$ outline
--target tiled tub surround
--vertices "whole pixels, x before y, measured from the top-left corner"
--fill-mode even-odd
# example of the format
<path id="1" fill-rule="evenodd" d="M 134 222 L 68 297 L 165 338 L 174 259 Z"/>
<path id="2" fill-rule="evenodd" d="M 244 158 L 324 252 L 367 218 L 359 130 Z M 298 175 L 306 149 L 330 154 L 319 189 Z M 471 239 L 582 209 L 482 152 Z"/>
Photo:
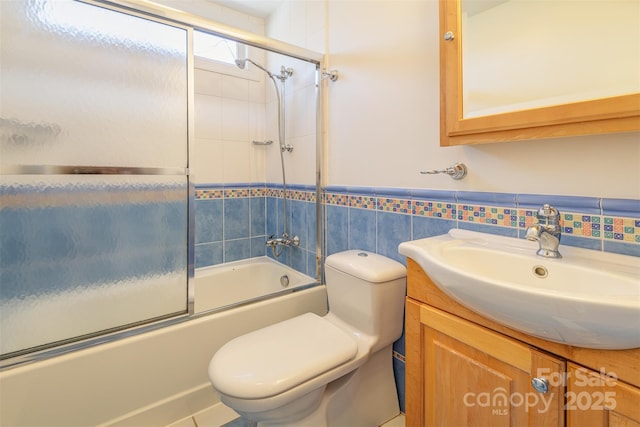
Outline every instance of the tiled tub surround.
<path id="1" fill-rule="evenodd" d="M 248 184 L 200 185 L 196 187 L 195 218 L 196 268 L 265 255 L 273 257 L 272 251 L 265 244 L 270 235 L 282 236 L 283 228 L 283 211 L 282 186 L 277 184 L 252 183 Z M 288 248 L 277 260 L 312 277 L 316 277 L 316 204 L 315 187 L 295 185 L 289 185 L 287 189 L 288 233 L 292 236 L 300 236 L 300 247 Z"/>
<path id="2" fill-rule="evenodd" d="M 405 259 L 397 251 L 399 242 L 445 234 L 450 228 L 461 228 L 514 237 L 523 237 L 527 227 L 534 222 L 537 210 L 547 202 L 561 211 L 562 236 L 561 245 L 569 245 L 604 251 L 640 256 L 640 200 L 605 199 L 586 197 L 494 193 L 358 187 L 328 187 L 324 189 L 326 250 L 327 255 L 349 249 L 362 249 L 381 254 L 405 263 Z M 404 335 L 394 345 L 394 367 L 401 409 L 404 412 L 405 346 Z"/>

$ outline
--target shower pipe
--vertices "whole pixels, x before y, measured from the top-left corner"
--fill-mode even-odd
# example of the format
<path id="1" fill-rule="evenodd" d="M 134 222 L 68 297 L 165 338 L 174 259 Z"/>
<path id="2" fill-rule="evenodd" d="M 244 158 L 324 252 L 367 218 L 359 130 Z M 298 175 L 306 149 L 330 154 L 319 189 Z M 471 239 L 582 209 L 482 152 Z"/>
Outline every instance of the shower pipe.
<path id="1" fill-rule="evenodd" d="M 236 64 L 240 69 L 245 69 L 247 61 L 259 69 L 266 73 L 273 83 L 277 97 L 278 125 L 278 134 L 280 150 L 280 159 L 282 175 L 283 191 L 283 230 L 282 237 L 276 239 L 275 235 L 271 235 L 265 244 L 271 247 L 273 255 L 277 258 L 283 253 L 285 247 L 298 247 L 300 241 L 298 236 L 294 236 L 290 239 L 287 230 L 287 217 L 288 215 L 287 202 L 288 197 L 287 192 L 286 177 L 284 159 L 284 151 L 292 152 L 293 146 L 285 144 L 283 117 L 283 105 L 282 101 L 283 95 L 279 92 L 284 91 L 284 84 L 287 79 L 293 75 L 293 70 L 290 68 L 281 67 L 280 75 L 275 75 L 259 64 L 247 58 L 234 60 Z M 276 79 L 280 80 L 281 84 L 279 88 Z"/>

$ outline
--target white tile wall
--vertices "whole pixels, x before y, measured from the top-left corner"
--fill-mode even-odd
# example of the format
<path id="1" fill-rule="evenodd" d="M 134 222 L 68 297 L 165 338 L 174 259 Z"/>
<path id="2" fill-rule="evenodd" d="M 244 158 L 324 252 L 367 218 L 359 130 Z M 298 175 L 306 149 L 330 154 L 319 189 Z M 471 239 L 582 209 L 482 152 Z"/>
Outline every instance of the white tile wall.
<path id="1" fill-rule="evenodd" d="M 190 163 L 196 183 L 281 182 L 280 154 L 277 148 L 278 138 L 276 96 L 272 82 L 261 72 L 248 74 L 247 79 L 200 69 L 195 69 L 195 139 Z M 250 56 L 277 74 L 283 65 L 294 69 L 294 76 L 286 81 L 286 142 L 295 146 L 294 153 L 285 153 L 288 183 L 311 185 L 315 183 L 315 65 L 276 54 L 266 54 L 256 48 L 249 47 Z M 324 0 L 295 1 L 285 0 L 277 11 L 269 18 L 268 29 L 264 19 L 251 16 L 205 0 L 158 0 L 163 4 L 258 34 L 263 34 L 317 51 L 325 51 L 326 5 Z M 252 145 L 251 140 L 269 140 L 276 142 L 272 146 L 262 147 Z"/>
<path id="2" fill-rule="evenodd" d="M 195 100 L 195 136 L 197 139 L 218 140 L 222 140 L 223 99 L 217 96 L 213 96 L 196 93 Z"/>
<path id="3" fill-rule="evenodd" d="M 196 154 L 191 156 L 191 168 L 194 178 L 197 183 L 215 183 L 224 182 L 223 166 L 224 166 L 223 150 L 224 146 L 223 142 L 219 140 L 195 139 L 195 146 Z"/>
<path id="4" fill-rule="evenodd" d="M 222 84 L 223 74 L 217 73 L 195 68 L 194 72 L 195 88 L 196 93 L 201 94 L 222 97 Z"/>
<path id="5" fill-rule="evenodd" d="M 242 101 L 249 101 L 249 83 L 250 81 L 245 78 L 241 78 L 227 75 L 222 75 L 222 97 L 225 98 L 234 99 Z"/>
<path id="6" fill-rule="evenodd" d="M 227 98 L 223 98 L 222 105 L 222 139 L 226 142 L 238 141 L 247 142 L 249 138 L 249 105 L 248 101 L 242 101 L 235 99 Z"/>

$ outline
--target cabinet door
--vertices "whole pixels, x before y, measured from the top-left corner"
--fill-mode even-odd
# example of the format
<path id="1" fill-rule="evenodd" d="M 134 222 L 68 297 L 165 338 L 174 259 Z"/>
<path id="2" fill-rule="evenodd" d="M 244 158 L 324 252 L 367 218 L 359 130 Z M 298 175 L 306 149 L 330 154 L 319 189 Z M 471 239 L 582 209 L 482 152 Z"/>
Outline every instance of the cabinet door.
<path id="1" fill-rule="evenodd" d="M 419 320 L 419 352 L 411 351 L 410 347 L 415 345 L 416 328 L 407 324 L 407 383 L 415 381 L 422 384 L 421 403 L 415 404 L 416 396 L 407 392 L 407 426 L 450 426 L 454 425 L 475 426 L 562 426 L 564 422 L 563 407 L 564 393 L 563 382 L 565 366 L 562 360 L 549 356 L 519 342 L 457 317 L 425 305 L 419 305 L 419 318 L 415 309 L 407 321 Z M 545 394 L 533 389 L 530 381 L 535 377 L 546 379 L 549 389 Z M 421 413 L 413 414 L 418 406 Z M 409 357 L 420 358 L 419 363 Z M 419 365 L 419 372 L 411 372 Z"/>
<path id="2" fill-rule="evenodd" d="M 568 427 L 640 427 L 640 389 L 621 382 L 615 378 L 614 372 L 610 377 L 574 364 L 568 363 L 568 382 L 566 398 L 567 422 Z"/>

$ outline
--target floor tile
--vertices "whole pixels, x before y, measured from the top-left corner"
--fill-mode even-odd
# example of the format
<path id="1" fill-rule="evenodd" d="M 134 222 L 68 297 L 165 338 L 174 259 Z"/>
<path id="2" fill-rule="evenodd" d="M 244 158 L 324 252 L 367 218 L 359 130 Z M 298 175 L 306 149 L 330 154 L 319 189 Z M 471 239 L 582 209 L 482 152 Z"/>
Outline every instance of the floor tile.
<path id="1" fill-rule="evenodd" d="M 382 427 L 405 427 L 405 416 L 404 414 L 400 414 L 400 415 L 394 418 L 381 426 Z"/>
<path id="2" fill-rule="evenodd" d="M 240 417 L 234 410 L 220 403 L 195 414 L 194 417 L 197 427 L 220 427 Z"/>

